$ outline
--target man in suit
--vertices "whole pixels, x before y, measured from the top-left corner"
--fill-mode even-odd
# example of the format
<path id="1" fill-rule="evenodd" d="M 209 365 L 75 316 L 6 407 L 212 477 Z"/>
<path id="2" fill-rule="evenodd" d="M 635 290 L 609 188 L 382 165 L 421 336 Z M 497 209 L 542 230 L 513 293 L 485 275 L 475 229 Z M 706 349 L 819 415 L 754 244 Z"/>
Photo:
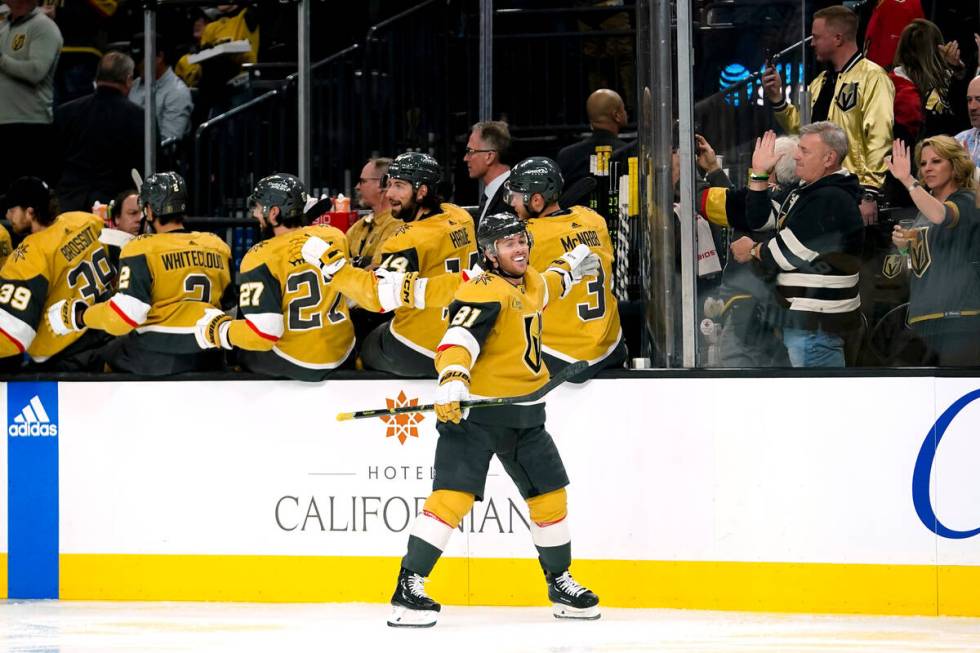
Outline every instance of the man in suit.
<path id="1" fill-rule="evenodd" d="M 57 192 L 62 211 L 90 210 L 96 200 L 106 203 L 119 193 L 132 185 L 131 170 L 143 168 L 143 109 L 126 99 L 133 84 L 134 62 L 129 56 L 118 52 L 109 52 L 101 58 L 96 74 L 96 89 L 93 93 L 63 105 L 56 110 L 54 120 L 58 144 L 61 148 L 63 166 Z"/>
<path id="2" fill-rule="evenodd" d="M 623 101 L 619 94 L 609 89 L 598 89 L 588 97 L 586 108 L 592 132 L 589 137 L 580 142 L 561 149 L 558 154 L 557 161 L 565 180 L 566 188 L 590 174 L 590 157 L 596 154 L 599 148 L 606 148 L 610 153 L 627 145 L 618 138 L 620 130 L 626 126 L 628 117 Z"/>
<path id="3" fill-rule="evenodd" d="M 508 155 L 511 139 L 507 123 L 502 121 L 477 122 L 471 130 L 464 156 L 470 178 L 481 180 L 484 190 L 480 197 L 475 223 L 479 224 L 484 216 L 510 210 L 508 206 L 502 199 L 504 182 L 510 174 L 510 167 L 508 163 Z"/>

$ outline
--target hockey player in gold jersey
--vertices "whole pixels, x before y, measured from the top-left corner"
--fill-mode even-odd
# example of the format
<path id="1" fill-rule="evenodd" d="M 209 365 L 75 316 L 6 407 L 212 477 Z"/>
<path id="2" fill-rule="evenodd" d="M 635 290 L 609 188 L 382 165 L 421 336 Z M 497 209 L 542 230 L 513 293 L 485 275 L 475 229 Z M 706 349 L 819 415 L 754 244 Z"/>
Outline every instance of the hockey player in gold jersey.
<path id="1" fill-rule="evenodd" d="M 230 250 L 225 242 L 213 234 L 186 231 L 182 225 L 188 197 L 184 180 L 174 172 L 152 174 L 142 185 L 139 198 L 148 224 L 155 233 L 142 235 L 126 244 L 121 251 L 117 290 L 109 300 L 91 305 L 79 300 L 63 302 L 47 311 L 52 330 L 68 337 L 82 329 L 97 329 L 119 337 L 107 353 L 107 361 L 113 370 L 158 376 L 183 372 L 219 369 L 222 363 L 220 352 L 202 352 L 196 339 L 195 326 L 208 309 L 217 308 L 230 281 Z"/>
<path id="2" fill-rule="evenodd" d="M 68 301 L 97 302 L 107 296 L 113 271 L 99 239 L 103 222 L 97 215 L 83 212 L 69 212 L 56 216 L 56 205 L 46 184 L 38 178 L 27 177 L 15 180 L 6 196 L 6 215 L 15 233 L 26 236 L 0 269 L 0 353 L 4 370 L 19 369 L 25 351 L 33 367 L 53 371 L 98 371 L 102 366 L 99 350 L 109 340 L 101 334 L 76 332 L 68 336 L 59 336 L 50 329 L 43 317 L 51 306 Z"/>
<path id="3" fill-rule="evenodd" d="M 440 342 L 435 362 L 440 377 L 435 402 L 439 435 L 435 456 L 433 490 L 414 524 L 392 601 L 393 609 L 388 625 L 422 627 L 435 625 L 441 606 L 426 595 L 423 584 L 446 546 L 450 536 L 476 500 L 482 500 L 490 460 L 495 454 L 529 505 L 531 533 L 545 577 L 556 618 L 595 619 L 599 617 L 598 597 L 570 576 L 571 551 L 565 488 L 569 482 L 558 450 L 544 426 L 544 403 L 461 410 L 460 402 L 474 396 L 517 396 L 535 391 L 547 383 L 550 376 L 541 356 L 542 310 L 560 304 L 582 277 L 597 274 L 600 260 L 582 244 L 551 263 L 547 272 L 539 273 L 528 264 L 533 242 L 523 221 L 513 214 L 502 213 L 484 217 L 479 228 L 479 245 L 486 271 L 458 288 L 449 307 L 450 323 Z"/>
<path id="4" fill-rule="evenodd" d="M 386 180 L 386 191 L 394 217 L 406 223 L 381 246 L 380 266 L 372 276 L 345 264 L 332 274 L 332 284 L 362 307 L 375 311 L 395 311 L 394 319 L 370 332 L 361 345 L 360 356 L 365 367 L 408 377 L 434 377 L 435 348 L 446 326 L 445 307 L 450 303 L 459 278 L 446 272 L 458 273 L 476 264 L 475 233 L 471 216 L 458 206 L 440 201 L 436 188 L 442 173 L 439 164 L 429 155 L 411 152 L 400 155 L 390 164 Z M 311 237 L 304 251 L 308 261 L 324 268 L 341 252 L 322 239 Z"/>
<path id="5" fill-rule="evenodd" d="M 564 182 L 557 163 L 547 157 L 531 157 L 515 165 L 505 185 L 505 198 L 518 216 L 527 221 L 534 245 L 531 255 L 531 266 L 541 269 L 581 244 L 586 244 L 602 263 L 595 278 L 572 289 L 570 297 L 552 308 L 543 333 L 543 356 L 552 374 L 578 360 L 588 361 L 589 368 L 571 380 L 582 383 L 604 368 L 622 366 L 627 354 L 621 328 L 617 301 L 612 291 L 613 249 L 604 218 L 591 209 L 579 206 L 563 209 L 557 203 Z"/>
<path id="6" fill-rule="evenodd" d="M 321 381 L 345 362 L 354 350 L 354 331 L 349 316 L 346 298 L 320 275 L 319 266 L 311 266 L 302 256 L 302 247 L 312 235 L 330 242 L 341 251 L 346 251 L 343 234 L 335 228 L 327 226 L 303 226 L 304 210 L 307 194 L 300 180 L 289 174 L 275 174 L 259 181 L 250 199 L 254 218 L 258 219 L 267 238 L 253 247 L 243 259 L 240 270 L 239 319 L 233 320 L 216 308 L 198 323 L 198 338 L 206 347 L 241 348 L 239 359 L 243 367 L 254 372 L 306 381 Z"/>

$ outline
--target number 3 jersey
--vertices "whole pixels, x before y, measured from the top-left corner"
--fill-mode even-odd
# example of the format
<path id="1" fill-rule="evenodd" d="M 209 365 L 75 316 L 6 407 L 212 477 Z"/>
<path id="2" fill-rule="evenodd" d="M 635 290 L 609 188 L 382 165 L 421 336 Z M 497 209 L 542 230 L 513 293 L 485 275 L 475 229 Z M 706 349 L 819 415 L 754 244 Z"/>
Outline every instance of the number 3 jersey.
<path id="1" fill-rule="evenodd" d="M 353 350 L 355 339 L 346 300 L 335 287 L 324 282 L 318 269 L 304 261 L 301 251 L 304 243 L 310 236 L 317 236 L 347 251 L 346 239 L 340 230 L 327 226 L 309 226 L 282 234 L 256 244 L 245 256 L 241 265 L 239 307 L 242 318 L 232 322 L 228 336 L 231 343 L 239 348 L 256 351 L 272 351 L 286 363 L 310 370 L 331 370 L 342 364 Z"/>
<path id="2" fill-rule="evenodd" d="M 50 329 L 43 315 L 49 306 L 60 300 L 98 301 L 107 297 L 113 271 L 99 238 L 103 225 L 102 219 L 93 214 L 82 212 L 68 212 L 59 215 L 51 225 L 40 231 L 27 236 L 7 259 L 0 271 L 0 340 L 0 356 L 15 355 L 26 351 L 35 362 L 44 362 L 78 340 L 83 331 L 57 337 Z"/>
<path id="3" fill-rule="evenodd" d="M 586 244 L 599 257 L 601 266 L 597 277 L 584 279 L 573 287 L 567 296 L 550 307 L 544 327 L 543 352 L 569 362 L 584 360 L 593 364 L 603 359 L 614 351 L 622 337 L 618 306 L 612 291 L 612 274 L 613 250 L 604 218 L 594 211 L 585 207 L 576 206 L 528 221 L 528 230 L 534 238 L 529 260 L 535 269 L 546 269 L 552 262 L 581 244 Z"/>
<path id="4" fill-rule="evenodd" d="M 124 335 L 136 330 L 140 346 L 152 351 L 175 354 L 200 352 L 194 333 L 196 323 L 209 308 L 219 308 L 221 298 L 230 281 L 230 250 L 225 242 L 213 234 L 178 230 L 169 232 L 142 235 L 127 243 L 121 250 L 117 290 L 109 300 L 89 307 L 84 314 L 86 326 L 102 330 L 114 335 Z"/>

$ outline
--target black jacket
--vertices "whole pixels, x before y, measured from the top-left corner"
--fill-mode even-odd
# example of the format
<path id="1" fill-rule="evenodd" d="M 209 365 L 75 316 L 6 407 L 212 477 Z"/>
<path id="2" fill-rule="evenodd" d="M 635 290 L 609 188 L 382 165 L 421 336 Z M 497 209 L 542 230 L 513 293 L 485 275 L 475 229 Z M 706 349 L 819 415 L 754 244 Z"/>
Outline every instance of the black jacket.
<path id="1" fill-rule="evenodd" d="M 596 146 L 611 146 L 613 152 L 627 145 L 609 131 L 598 129 L 593 131 L 589 137 L 582 141 L 562 148 L 559 152 L 556 160 L 562 172 L 566 189 L 575 182 L 589 175 L 590 156 L 596 154 Z"/>
<path id="2" fill-rule="evenodd" d="M 119 90 L 100 86 L 94 93 L 62 105 L 56 110 L 54 122 L 57 140 L 61 148 L 63 166 L 57 191 L 62 210 L 89 210 L 96 199 L 108 204 L 119 192 L 133 186 L 130 170 L 143 168 L 143 108 L 129 101 Z"/>
<path id="3" fill-rule="evenodd" d="M 762 243 L 759 265 L 767 275 L 775 275 L 779 299 L 787 309 L 786 325 L 795 328 L 841 332 L 852 329 L 859 324 L 860 301 L 858 279 L 864 240 L 864 228 L 859 209 L 861 189 L 856 176 L 843 169 L 809 184 L 801 185 L 791 191 L 783 202 L 777 216 L 775 235 Z M 762 229 L 770 218 L 771 206 L 768 191 L 749 191 L 746 203 L 746 221 L 749 228 Z"/>

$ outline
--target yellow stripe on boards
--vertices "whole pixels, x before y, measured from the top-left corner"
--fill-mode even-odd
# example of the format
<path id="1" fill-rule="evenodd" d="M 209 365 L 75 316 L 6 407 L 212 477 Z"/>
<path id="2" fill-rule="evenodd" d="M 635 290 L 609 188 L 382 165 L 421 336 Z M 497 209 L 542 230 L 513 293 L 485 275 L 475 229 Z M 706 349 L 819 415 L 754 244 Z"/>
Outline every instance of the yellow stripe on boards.
<path id="1" fill-rule="evenodd" d="M 9 556 L 5 553 L 0 553 L 0 599 L 4 599 L 8 598 L 8 578 L 7 573 L 8 565 L 7 561 Z"/>
<path id="2" fill-rule="evenodd" d="M 980 584 L 980 567 L 939 567 L 927 565 L 865 565 L 778 563 L 579 560 L 571 566 L 574 577 L 597 592 L 606 607 L 672 608 L 777 612 L 980 616 L 980 603 L 976 589 Z M 173 600 L 267 602 L 388 602 L 399 567 L 399 558 L 365 557 L 100 555 L 61 554 L 61 599 L 94 600 Z M 536 559 L 443 558 L 438 564 L 426 589 L 434 598 L 447 604 L 526 606 L 547 604 L 545 580 Z"/>

